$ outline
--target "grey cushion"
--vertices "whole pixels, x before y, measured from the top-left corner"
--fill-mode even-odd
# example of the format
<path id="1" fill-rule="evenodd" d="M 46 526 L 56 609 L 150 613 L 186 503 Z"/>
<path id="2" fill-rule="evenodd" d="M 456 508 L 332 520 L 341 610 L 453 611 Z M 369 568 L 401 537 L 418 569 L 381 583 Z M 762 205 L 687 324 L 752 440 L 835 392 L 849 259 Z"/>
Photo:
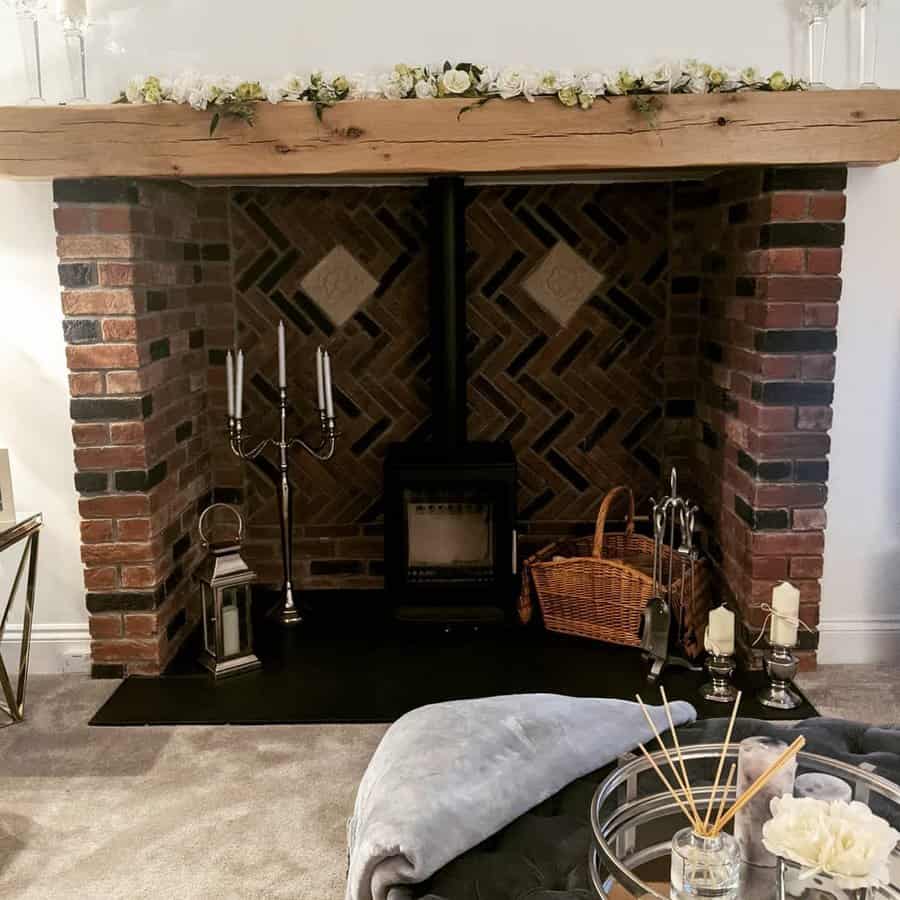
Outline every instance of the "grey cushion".
<path id="1" fill-rule="evenodd" d="M 577 780 L 506 827 L 496 835 L 454 860 L 414 891 L 414 896 L 423 900 L 588 900 L 596 897 L 588 883 L 587 862 L 591 838 L 589 807 L 595 789 L 611 769 L 607 767 Z M 878 728 L 842 720 L 812 719 L 793 725 L 742 719 L 736 722 L 732 741 L 755 735 L 788 736 L 804 735 L 807 740 L 806 750 L 855 764 L 867 762 L 875 766 L 877 774 L 900 784 L 900 728 Z M 727 719 L 704 720 L 678 730 L 682 744 L 715 742 L 724 739 Z"/>

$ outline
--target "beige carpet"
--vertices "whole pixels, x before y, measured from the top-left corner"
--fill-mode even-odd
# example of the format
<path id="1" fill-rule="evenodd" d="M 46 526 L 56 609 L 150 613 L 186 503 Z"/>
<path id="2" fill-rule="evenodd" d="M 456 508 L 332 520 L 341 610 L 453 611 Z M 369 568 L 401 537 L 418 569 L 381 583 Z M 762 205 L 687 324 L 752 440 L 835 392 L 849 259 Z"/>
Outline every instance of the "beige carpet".
<path id="1" fill-rule="evenodd" d="M 29 689 L 27 722 L 0 730 L 0 897 L 24 900 L 138 900 L 172 896 L 180 900 L 290 898 L 297 900 L 339 900 L 343 893 L 345 826 L 359 779 L 386 726 L 319 726 L 88 728 L 86 722 L 116 685 L 76 676 L 33 676 Z M 804 676 L 801 682 L 825 714 L 881 722 L 900 722 L 900 676 L 895 670 L 841 666 Z"/>

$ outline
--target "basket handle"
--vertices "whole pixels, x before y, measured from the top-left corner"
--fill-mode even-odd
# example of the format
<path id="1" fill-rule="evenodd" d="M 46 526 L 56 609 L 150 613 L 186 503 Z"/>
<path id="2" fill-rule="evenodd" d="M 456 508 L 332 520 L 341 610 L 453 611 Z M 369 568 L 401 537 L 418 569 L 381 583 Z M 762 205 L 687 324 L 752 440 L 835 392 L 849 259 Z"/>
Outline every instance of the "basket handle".
<path id="1" fill-rule="evenodd" d="M 626 522 L 626 534 L 629 538 L 634 532 L 635 509 L 634 495 L 630 488 L 621 485 L 613 488 L 607 493 L 602 502 L 598 512 L 592 550 L 592 555 L 596 558 L 602 558 L 603 540 L 608 513 L 615 501 L 622 495 L 627 495 L 629 507 Z"/>

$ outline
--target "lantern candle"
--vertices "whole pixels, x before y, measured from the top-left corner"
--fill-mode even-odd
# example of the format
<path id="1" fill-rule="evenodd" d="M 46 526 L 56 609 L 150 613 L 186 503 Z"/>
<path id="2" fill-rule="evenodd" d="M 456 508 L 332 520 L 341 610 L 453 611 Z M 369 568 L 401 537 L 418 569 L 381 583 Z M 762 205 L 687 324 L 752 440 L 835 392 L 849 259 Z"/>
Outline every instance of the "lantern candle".
<path id="1" fill-rule="evenodd" d="M 772 596 L 772 612 L 770 624 L 769 640 L 772 646 L 791 647 L 797 644 L 800 591 L 788 582 L 782 582 L 773 589 Z"/>
<path id="2" fill-rule="evenodd" d="M 237 655 L 240 649 L 239 609 L 236 605 L 222 607 L 223 647 L 225 657 Z"/>
<path id="3" fill-rule="evenodd" d="M 331 366 L 330 356 L 327 350 L 324 354 L 324 387 L 326 416 L 329 420 L 334 418 L 333 396 L 332 389 Z"/>
<path id="4" fill-rule="evenodd" d="M 317 348 L 316 355 L 317 394 L 317 402 L 319 411 L 324 413 L 325 409 L 324 388 L 324 376 L 323 372 L 324 368 L 323 350 L 321 346 Z"/>
<path id="5" fill-rule="evenodd" d="M 242 417 L 243 391 L 243 376 L 244 358 L 243 351 L 238 351 L 237 358 L 236 388 L 235 415 L 239 421 Z"/>

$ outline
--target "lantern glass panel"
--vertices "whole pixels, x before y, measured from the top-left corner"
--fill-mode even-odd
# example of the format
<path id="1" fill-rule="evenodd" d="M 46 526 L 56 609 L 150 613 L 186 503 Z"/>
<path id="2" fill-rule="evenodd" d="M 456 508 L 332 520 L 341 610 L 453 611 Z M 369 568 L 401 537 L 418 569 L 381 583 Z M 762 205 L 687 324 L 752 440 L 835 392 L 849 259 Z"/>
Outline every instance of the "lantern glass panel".
<path id="1" fill-rule="evenodd" d="M 202 581 L 203 621 L 203 637 L 205 650 L 215 658 L 216 653 L 216 623 L 215 600 L 215 590 L 208 584 Z"/>
<path id="2" fill-rule="evenodd" d="M 223 649 L 225 658 L 233 657 L 241 654 L 249 645 L 249 636 L 247 624 L 247 612 L 249 608 L 249 599 L 248 588 L 245 584 L 224 589 L 222 597 L 222 611 Z"/>

